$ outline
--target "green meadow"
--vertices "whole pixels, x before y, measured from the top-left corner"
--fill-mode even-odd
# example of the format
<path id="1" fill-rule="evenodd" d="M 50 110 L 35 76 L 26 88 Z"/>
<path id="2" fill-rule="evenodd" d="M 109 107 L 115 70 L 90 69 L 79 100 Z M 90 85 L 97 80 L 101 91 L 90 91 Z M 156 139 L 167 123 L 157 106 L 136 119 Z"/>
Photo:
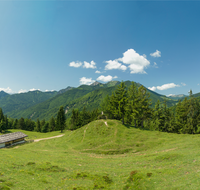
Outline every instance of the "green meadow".
<path id="1" fill-rule="evenodd" d="M 156 131 L 141 130 L 128 125 L 122 125 L 118 120 L 98 120 L 90 123 L 81 128 L 74 131 L 65 131 L 63 137 L 39 141 L 16 146 L 10 148 L 0 149 L 0 190 L 12 189 L 29 190 L 42 189 L 46 190 L 65 189 L 79 190 L 102 189 L 122 190 L 131 189 L 182 189 L 199 189 L 200 185 L 200 135 L 176 134 L 167 133 Z M 34 139 L 45 138 L 62 134 L 60 132 L 42 133 L 22 131 L 29 136 L 27 140 Z M 17 130 L 10 130 L 11 133 Z"/>

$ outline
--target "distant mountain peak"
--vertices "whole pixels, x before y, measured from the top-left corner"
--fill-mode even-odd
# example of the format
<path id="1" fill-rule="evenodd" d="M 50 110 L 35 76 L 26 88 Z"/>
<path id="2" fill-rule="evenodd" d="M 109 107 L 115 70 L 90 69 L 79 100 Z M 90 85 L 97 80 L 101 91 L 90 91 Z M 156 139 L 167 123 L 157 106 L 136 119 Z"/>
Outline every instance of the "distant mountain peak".
<path id="1" fill-rule="evenodd" d="M 100 82 L 95 81 L 94 83 L 90 84 L 90 86 L 95 86 L 101 84 Z"/>
<path id="2" fill-rule="evenodd" d="M 65 92 L 74 88 L 75 87 L 72 87 L 68 86 L 67 88 L 63 89 L 62 88 L 59 92 L 58 90 L 58 94 L 61 94 Z"/>

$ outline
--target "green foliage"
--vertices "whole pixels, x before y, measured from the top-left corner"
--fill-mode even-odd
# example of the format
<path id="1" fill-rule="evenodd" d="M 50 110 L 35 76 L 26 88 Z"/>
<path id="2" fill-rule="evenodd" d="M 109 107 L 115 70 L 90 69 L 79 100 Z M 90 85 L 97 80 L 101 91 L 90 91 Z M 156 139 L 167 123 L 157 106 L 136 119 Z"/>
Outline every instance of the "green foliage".
<path id="1" fill-rule="evenodd" d="M 8 116 L 20 119 L 22 117 L 27 118 L 31 118 L 24 115 L 22 115 L 21 112 L 22 111 L 32 106 L 45 101 L 53 97 L 58 93 L 56 92 L 49 92 L 33 91 L 29 91 L 31 92 L 17 94 L 9 95 L 9 94 L 1 98 L 0 99 L 0 106 Z M 34 112 L 32 112 L 31 116 Z"/>
<path id="2" fill-rule="evenodd" d="M 58 112 L 56 121 L 57 129 L 61 130 L 62 133 L 65 128 L 65 123 L 66 119 L 65 116 L 65 112 L 63 106 L 61 106 Z"/>
<path id="3" fill-rule="evenodd" d="M 47 94 L 37 91 L 25 93 L 18 95 L 13 96 L 13 95 L 9 98 L 4 100 L 0 99 L 0 107 L 2 107 L 5 113 L 10 117 L 20 119 L 21 117 L 26 118 L 30 118 L 35 121 L 39 118 L 40 120 L 44 119 L 49 121 L 51 117 L 56 117 L 60 106 L 64 105 L 63 106 L 66 113 L 66 118 L 70 118 L 72 114 L 72 110 L 75 109 L 82 111 L 85 106 L 88 111 L 91 111 L 97 108 L 99 108 L 101 103 L 106 96 L 110 96 L 116 89 L 120 82 L 116 81 L 112 81 L 105 84 L 99 84 L 95 86 L 82 85 L 77 88 L 69 88 L 66 92 L 62 93 Z M 165 97 L 161 95 L 147 89 L 150 94 L 150 99 L 152 99 L 152 106 L 154 106 L 158 98 L 162 103 Z M 176 104 L 177 100 L 172 100 L 168 98 L 167 107 L 171 106 Z M 131 86 L 131 81 L 126 81 L 124 82 L 127 87 Z M 141 86 L 140 84 L 136 83 L 137 88 Z M 114 118 L 111 115 L 110 118 Z M 10 107 L 9 110 L 6 108 Z"/>

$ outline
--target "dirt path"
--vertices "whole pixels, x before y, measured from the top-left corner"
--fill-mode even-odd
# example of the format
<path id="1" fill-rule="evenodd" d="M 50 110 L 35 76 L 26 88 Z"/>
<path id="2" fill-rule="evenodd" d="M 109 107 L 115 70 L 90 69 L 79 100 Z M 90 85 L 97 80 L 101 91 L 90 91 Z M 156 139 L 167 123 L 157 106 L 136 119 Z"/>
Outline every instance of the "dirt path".
<path id="1" fill-rule="evenodd" d="M 62 134 L 62 135 L 55 136 L 46 138 L 36 139 L 35 138 L 34 142 L 38 142 L 42 140 L 45 140 L 54 138 L 58 138 L 64 136 L 66 134 Z"/>
<path id="2" fill-rule="evenodd" d="M 85 130 L 84 129 L 84 134 L 83 138 L 81 142 L 83 142 L 83 140 L 84 140 L 87 128 L 87 126 Z"/>

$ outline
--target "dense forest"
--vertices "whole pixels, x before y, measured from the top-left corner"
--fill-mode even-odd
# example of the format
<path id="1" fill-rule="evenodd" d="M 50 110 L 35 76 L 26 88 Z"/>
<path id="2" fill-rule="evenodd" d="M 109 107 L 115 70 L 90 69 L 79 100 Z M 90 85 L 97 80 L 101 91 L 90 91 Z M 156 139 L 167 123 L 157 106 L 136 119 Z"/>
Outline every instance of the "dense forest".
<path id="1" fill-rule="evenodd" d="M 21 117 L 20 119 L 13 119 L 4 115 L 2 109 L 0 109 L 0 131 L 1 133 L 9 129 L 19 129 L 31 131 L 43 132 L 47 132 L 59 130 L 63 131 L 64 129 L 75 130 L 94 120 L 101 119 L 112 119 L 121 120 L 122 124 L 126 124 L 135 127 L 148 130 L 155 130 L 173 133 L 182 133 L 195 134 L 200 133 L 200 104 L 198 99 L 194 97 L 191 89 L 190 91 L 189 98 L 186 97 L 178 102 L 176 106 L 170 107 L 168 106 L 166 97 L 162 102 L 158 99 L 154 107 L 152 107 L 152 100 L 150 99 L 150 95 L 144 86 L 139 86 L 133 82 L 127 87 L 123 80 L 114 90 L 111 95 L 108 95 L 104 98 L 99 107 L 94 108 L 92 111 L 88 111 L 84 105 L 82 112 L 78 109 L 73 109 L 70 116 L 66 121 L 66 114 L 63 106 L 59 107 L 56 118 L 52 116 L 47 122 L 45 119 L 34 121 L 30 119 Z"/>

